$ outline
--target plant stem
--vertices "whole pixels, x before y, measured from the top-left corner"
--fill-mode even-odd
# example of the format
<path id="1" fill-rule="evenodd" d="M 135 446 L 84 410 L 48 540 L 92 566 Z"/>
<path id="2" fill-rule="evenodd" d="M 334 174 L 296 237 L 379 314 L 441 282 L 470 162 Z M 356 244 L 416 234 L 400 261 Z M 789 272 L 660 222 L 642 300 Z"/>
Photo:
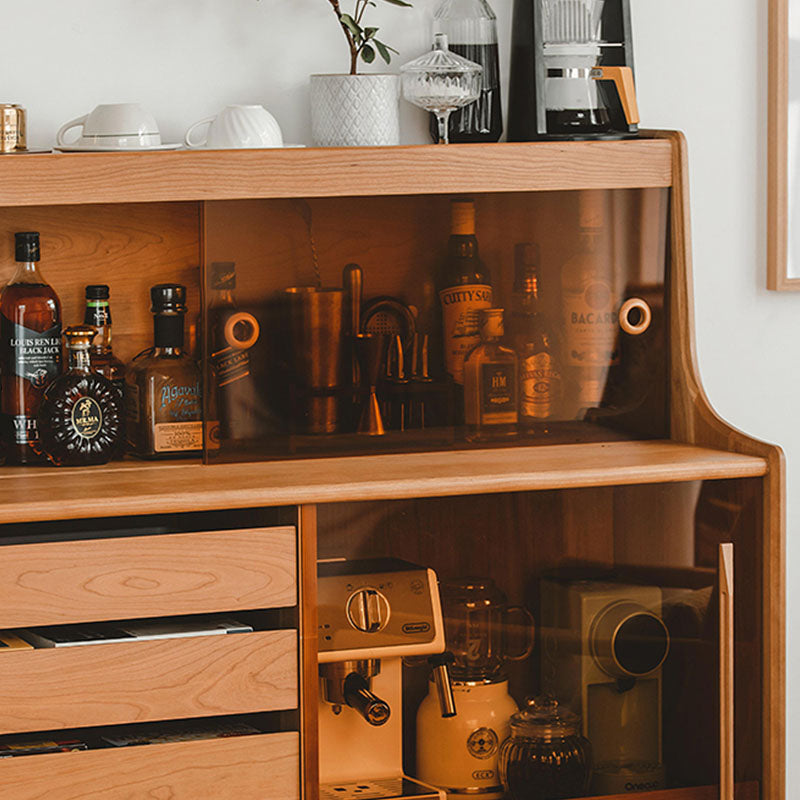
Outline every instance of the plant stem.
<path id="1" fill-rule="evenodd" d="M 342 13 L 339 0 L 329 0 L 338 19 L 341 27 L 347 40 L 351 55 L 350 75 L 357 75 L 357 68 L 358 48 L 352 35 L 348 29 L 342 22 Z"/>

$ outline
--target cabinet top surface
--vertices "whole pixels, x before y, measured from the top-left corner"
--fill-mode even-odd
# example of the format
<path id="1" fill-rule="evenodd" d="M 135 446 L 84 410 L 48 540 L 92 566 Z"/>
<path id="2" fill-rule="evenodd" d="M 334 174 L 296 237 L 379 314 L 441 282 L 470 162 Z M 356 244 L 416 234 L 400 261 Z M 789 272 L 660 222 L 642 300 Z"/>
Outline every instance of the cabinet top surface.
<path id="1" fill-rule="evenodd" d="M 378 148 L 242 150 L 125 153 L 19 154 L 0 156 L 0 206 L 68 205 L 73 204 L 271 198 L 433 194 L 668 187 L 672 184 L 672 144 L 668 138 L 643 138 L 619 141 L 550 142 Z"/>
<path id="2" fill-rule="evenodd" d="M 72 469 L 7 467 L 0 469 L 0 523 L 305 504 L 541 490 L 763 476 L 767 471 L 766 459 L 663 441 L 505 448 L 499 449 L 204 466 L 198 463 L 153 464 L 129 461 L 94 468 Z"/>

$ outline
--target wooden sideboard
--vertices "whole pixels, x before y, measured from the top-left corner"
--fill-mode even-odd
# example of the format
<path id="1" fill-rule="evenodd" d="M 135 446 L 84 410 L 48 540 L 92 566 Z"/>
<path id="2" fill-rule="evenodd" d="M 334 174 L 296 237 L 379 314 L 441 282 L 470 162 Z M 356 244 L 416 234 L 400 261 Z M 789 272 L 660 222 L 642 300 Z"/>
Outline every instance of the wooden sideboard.
<path id="1" fill-rule="evenodd" d="M 0 736 L 151 721 L 260 714 L 267 732 L 256 736 L 2 759 L 0 781 L 9 800 L 126 800 L 167 796 L 176 800 L 255 800 L 318 797 L 316 557 L 366 553 L 426 559 L 442 571 L 458 547 L 464 569 L 479 561 L 481 548 L 503 542 L 493 568 L 519 596 L 528 574 L 574 560 L 598 566 L 709 567 L 721 542 L 736 545 L 736 629 L 729 632 L 730 659 L 721 658 L 718 711 L 703 714 L 719 723 L 701 774 L 713 778 L 642 796 L 656 800 L 783 799 L 785 790 L 785 476 L 780 448 L 753 440 L 718 418 L 704 395 L 695 362 L 686 142 L 678 132 L 651 132 L 634 141 L 416 147 L 388 149 L 41 155 L 0 158 L 0 280 L 12 270 L 11 231 L 41 229 L 44 273 L 61 297 L 66 321 L 79 320 L 85 283 L 112 283 L 116 351 L 125 361 L 150 343 L 150 322 L 143 296 L 152 283 L 177 280 L 189 286 L 190 307 L 201 307 L 205 203 L 216 201 L 531 194 L 547 198 L 585 189 L 659 189 L 669 193 L 669 219 L 666 293 L 670 438 L 555 444 L 221 464 L 121 462 L 88 469 L 0 468 L 0 628 L 236 611 L 253 615 L 253 634 L 66 649 L 16 651 L 0 655 Z M 442 532 L 439 543 L 417 538 L 422 527 Z"/>

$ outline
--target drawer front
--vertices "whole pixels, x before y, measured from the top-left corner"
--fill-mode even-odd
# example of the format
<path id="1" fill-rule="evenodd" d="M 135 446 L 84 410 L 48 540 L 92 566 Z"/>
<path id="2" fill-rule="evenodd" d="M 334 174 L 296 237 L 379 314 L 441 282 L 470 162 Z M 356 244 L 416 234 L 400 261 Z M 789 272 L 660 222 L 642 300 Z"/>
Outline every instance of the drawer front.
<path id="1" fill-rule="evenodd" d="M 296 530 L 292 527 L 159 535 L 8 546 L 0 549 L 0 628 L 4 628 L 172 615 L 293 606 L 297 604 L 296 555 Z"/>
<path id="2" fill-rule="evenodd" d="M 154 800 L 162 798 L 174 800 L 299 800 L 299 735 L 295 733 L 277 733 L 266 735 L 80 752 L 18 757 L 0 761 L 0 783 L 3 797 L 13 800 Z"/>
<path id="3" fill-rule="evenodd" d="M 296 630 L 283 630 L 177 639 L 5 652 L 0 657 L 0 734 L 254 712 L 293 709 L 298 707 L 298 655 Z"/>

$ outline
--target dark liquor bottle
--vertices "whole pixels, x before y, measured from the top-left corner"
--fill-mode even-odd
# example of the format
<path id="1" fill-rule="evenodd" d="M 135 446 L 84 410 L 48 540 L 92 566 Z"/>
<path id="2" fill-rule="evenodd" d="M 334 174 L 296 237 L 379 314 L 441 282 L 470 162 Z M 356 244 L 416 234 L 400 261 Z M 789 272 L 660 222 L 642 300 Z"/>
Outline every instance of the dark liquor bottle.
<path id="1" fill-rule="evenodd" d="M 199 454 L 203 447 L 203 431 L 201 375 L 198 365 L 184 350 L 184 319 L 186 311 L 186 288 L 176 284 L 161 284 L 151 288 L 152 312 L 154 316 L 154 347 L 141 354 L 130 364 L 126 374 L 125 399 L 127 414 L 127 435 L 130 452 L 140 457 L 157 459 Z"/>
<path id="2" fill-rule="evenodd" d="M 480 343 L 478 312 L 492 307 L 492 288 L 489 270 L 480 259 L 475 223 L 475 206 L 472 200 L 457 200 L 452 202 L 452 233 L 448 245 L 448 255 L 441 274 L 439 295 L 442 307 L 442 330 L 445 368 L 458 384 L 464 385 L 464 363 L 467 353 Z"/>
<path id="3" fill-rule="evenodd" d="M 434 14 L 434 32 L 447 34 L 451 51 L 483 66 L 483 83 L 481 95 L 476 102 L 452 113 L 449 122 L 450 143 L 497 142 L 502 136 L 503 128 L 497 23 L 495 14 L 486 0 L 444 0 Z M 439 142 L 439 132 L 436 117 L 431 115 L 431 134 L 435 142 Z"/>
<path id="4" fill-rule="evenodd" d="M 510 437 L 517 434 L 518 424 L 518 359 L 513 350 L 501 344 L 504 334 L 503 309 L 492 308 L 480 312 L 480 330 L 481 342 L 469 353 L 465 363 L 465 409 L 466 437 L 471 441 L 479 441 Z"/>
<path id="5" fill-rule="evenodd" d="M 44 390 L 61 371 L 61 311 L 58 297 L 39 272 L 40 249 L 39 234 L 35 232 L 15 233 L 15 247 L 17 270 L 0 295 L 0 409 L 2 413 L 2 435 L 7 462 L 21 464 L 41 462 L 44 458 L 41 452 L 36 419 Z"/>
<path id="6" fill-rule="evenodd" d="M 251 313 L 238 309 L 233 295 L 236 285 L 235 263 L 215 262 L 210 265 L 211 295 L 208 311 L 209 333 L 209 352 L 213 390 L 210 405 L 216 409 L 222 440 L 244 440 L 253 435 L 257 403 L 250 368 L 250 349 L 259 340 L 260 326 L 258 321 Z"/>
<path id="7" fill-rule="evenodd" d="M 120 454 L 124 441 L 124 410 L 122 397 L 114 383 L 94 370 L 91 365 L 89 351 L 97 332 L 93 326 L 84 325 L 70 327 L 63 331 L 69 356 L 69 368 L 65 373 L 54 380 L 45 391 L 38 415 L 41 448 L 51 463 L 60 466 L 75 466 L 103 464 Z"/>
<path id="8" fill-rule="evenodd" d="M 539 267 L 539 249 L 535 244 L 523 243 L 515 247 L 515 277 L 512 299 L 512 312 L 509 329 L 510 339 L 519 359 L 520 427 L 527 433 L 548 433 L 549 422 L 557 418 L 561 413 L 562 381 L 559 339 L 554 333 L 552 318 L 542 300 Z"/>
<path id="9" fill-rule="evenodd" d="M 115 384 L 122 397 L 124 390 L 125 365 L 112 353 L 112 334 L 111 330 L 112 322 L 109 300 L 110 293 L 108 285 L 88 285 L 85 290 L 86 306 L 84 324 L 92 326 L 98 331 L 90 350 L 91 368 Z"/>

